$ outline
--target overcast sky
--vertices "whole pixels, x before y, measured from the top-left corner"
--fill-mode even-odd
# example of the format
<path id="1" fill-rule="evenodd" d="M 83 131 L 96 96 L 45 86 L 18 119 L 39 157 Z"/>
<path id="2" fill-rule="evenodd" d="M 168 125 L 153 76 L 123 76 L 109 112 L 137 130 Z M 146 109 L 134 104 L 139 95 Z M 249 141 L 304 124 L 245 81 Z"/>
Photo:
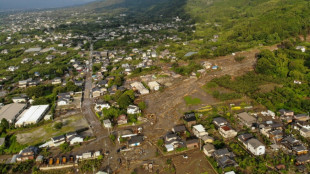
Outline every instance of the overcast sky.
<path id="1" fill-rule="evenodd" d="M 0 0 L 0 8 L 1 10 L 14 9 L 25 9 L 44 8 L 49 8 L 62 7 L 74 5 L 81 4 L 93 1 L 96 1 L 94 0 Z"/>

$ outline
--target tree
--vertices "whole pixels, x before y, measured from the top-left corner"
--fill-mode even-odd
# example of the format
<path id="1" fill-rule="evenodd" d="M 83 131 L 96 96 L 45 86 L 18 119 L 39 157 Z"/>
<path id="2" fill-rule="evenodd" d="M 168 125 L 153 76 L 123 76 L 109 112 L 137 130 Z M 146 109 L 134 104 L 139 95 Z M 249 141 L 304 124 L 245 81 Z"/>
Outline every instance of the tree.
<path id="1" fill-rule="evenodd" d="M 143 101 L 139 103 L 138 106 L 141 110 L 147 109 L 145 108 L 147 107 L 145 102 Z"/>
<path id="2" fill-rule="evenodd" d="M 118 75 L 115 79 L 113 84 L 119 86 L 123 85 L 122 84 L 122 78 L 119 76 Z"/>
<path id="3" fill-rule="evenodd" d="M 8 121 L 4 118 L 1 120 L 1 122 L 0 126 L 4 129 L 9 129 L 10 126 Z"/>
<path id="4" fill-rule="evenodd" d="M 62 153 L 70 152 L 72 149 L 72 147 L 70 147 L 69 143 L 66 142 L 60 145 L 60 149 Z"/>
<path id="5" fill-rule="evenodd" d="M 75 92 L 79 90 L 79 87 L 74 84 L 74 82 L 70 81 L 68 83 L 67 81 L 66 87 L 66 91 L 74 91 Z"/>
<path id="6" fill-rule="evenodd" d="M 57 122 L 56 124 L 55 122 L 54 128 L 58 130 L 60 130 L 62 128 L 63 124 L 62 122 Z"/>

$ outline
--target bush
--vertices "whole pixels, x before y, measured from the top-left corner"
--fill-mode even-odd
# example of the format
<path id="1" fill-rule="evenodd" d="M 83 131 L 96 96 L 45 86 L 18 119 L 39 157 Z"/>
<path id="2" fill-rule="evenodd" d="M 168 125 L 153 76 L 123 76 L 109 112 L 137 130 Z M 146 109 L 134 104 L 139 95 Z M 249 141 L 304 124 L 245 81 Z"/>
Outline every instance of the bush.
<path id="1" fill-rule="evenodd" d="M 238 62 L 242 62 L 245 58 L 245 56 L 237 56 L 233 59 Z"/>
<path id="2" fill-rule="evenodd" d="M 70 152 L 72 149 L 72 147 L 70 147 L 69 143 L 66 142 L 60 145 L 60 149 L 62 153 Z"/>
<path id="3" fill-rule="evenodd" d="M 54 128 L 58 130 L 59 130 L 63 127 L 63 123 L 62 122 L 58 122 L 54 124 Z"/>

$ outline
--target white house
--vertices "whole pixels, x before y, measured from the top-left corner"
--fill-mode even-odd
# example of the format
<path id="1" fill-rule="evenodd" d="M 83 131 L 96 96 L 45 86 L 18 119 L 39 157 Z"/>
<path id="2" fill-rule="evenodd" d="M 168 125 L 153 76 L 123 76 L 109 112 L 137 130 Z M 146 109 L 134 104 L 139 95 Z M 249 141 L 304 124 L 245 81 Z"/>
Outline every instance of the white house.
<path id="1" fill-rule="evenodd" d="M 173 151 L 174 150 L 174 146 L 171 144 L 166 144 L 165 147 L 167 150 L 167 152 Z"/>
<path id="2" fill-rule="evenodd" d="M 78 143 L 82 143 L 84 139 L 82 139 L 84 138 L 78 135 L 74 136 L 73 136 L 67 139 L 68 143 L 69 141 L 71 146 L 72 145 Z"/>
<path id="3" fill-rule="evenodd" d="M 160 84 L 158 82 L 154 81 L 150 82 L 149 81 L 148 86 L 149 86 L 151 90 L 158 91 L 160 88 Z"/>
<path id="4" fill-rule="evenodd" d="M 14 103 L 26 103 L 27 101 L 28 100 L 24 97 L 13 97 L 12 100 Z"/>
<path id="5" fill-rule="evenodd" d="M 110 120 L 108 119 L 104 120 L 103 121 L 104 127 L 107 128 L 112 128 L 112 124 Z"/>
<path id="6" fill-rule="evenodd" d="M 149 94 L 149 90 L 145 88 L 143 84 L 140 82 L 135 82 L 131 84 L 131 86 L 133 89 L 134 90 L 140 91 L 138 92 L 142 95 Z"/>
<path id="7" fill-rule="evenodd" d="M 232 138 L 236 136 L 237 134 L 237 132 L 228 126 L 223 126 L 219 128 L 219 133 L 225 138 Z"/>
<path id="8" fill-rule="evenodd" d="M 306 47 L 304 46 L 297 46 L 296 49 L 298 50 L 302 50 L 300 51 L 304 52 L 306 51 Z"/>
<path id="9" fill-rule="evenodd" d="M 192 130 L 195 136 L 199 138 L 200 138 L 205 135 L 209 135 L 208 134 L 205 129 L 200 123 L 199 125 L 197 125 L 193 126 L 193 129 Z"/>
<path id="10" fill-rule="evenodd" d="M 265 145 L 255 138 L 253 138 L 247 141 L 247 149 L 252 153 L 255 155 L 261 155 L 265 154 Z"/>
<path id="11" fill-rule="evenodd" d="M 111 106 L 107 103 L 96 103 L 95 108 L 95 110 L 99 112 L 100 111 L 103 109 L 109 109 L 110 107 Z"/>
<path id="12" fill-rule="evenodd" d="M 137 114 L 141 113 L 141 111 L 138 106 L 133 105 L 129 105 L 127 109 L 127 114 Z"/>

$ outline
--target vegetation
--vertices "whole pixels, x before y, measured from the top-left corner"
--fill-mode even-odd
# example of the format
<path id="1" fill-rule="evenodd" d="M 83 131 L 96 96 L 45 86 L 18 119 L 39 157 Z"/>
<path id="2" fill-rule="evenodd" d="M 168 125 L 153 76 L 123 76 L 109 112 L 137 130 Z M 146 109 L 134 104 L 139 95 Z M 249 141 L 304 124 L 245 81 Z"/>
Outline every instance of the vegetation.
<path id="1" fill-rule="evenodd" d="M 73 147 L 71 147 L 69 143 L 66 142 L 64 143 L 59 146 L 62 153 L 70 152 L 71 151 Z"/>
<path id="2" fill-rule="evenodd" d="M 185 96 L 184 99 L 187 105 L 196 105 L 201 103 L 201 100 L 198 98 L 193 98 L 190 96 Z"/>
<path id="3" fill-rule="evenodd" d="M 91 172 L 95 169 L 96 170 L 98 170 L 102 163 L 102 161 L 98 159 L 94 159 L 90 160 L 85 160 L 80 162 L 79 167 L 81 171 L 85 173 L 87 172 Z"/>
<path id="4" fill-rule="evenodd" d="M 243 50 L 260 44 L 267 45 L 278 43 L 282 40 L 293 36 L 302 35 L 306 35 L 309 30 L 309 26 L 305 20 L 310 17 L 309 5 L 307 0 L 298 0 L 300 1 L 289 0 L 284 2 L 279 0 L 273 1 L 269 1 L 263 0 L 259 1 L 243 0 L 240 1 L 226 0 L 204 1 L 202 0 L 192 0 L 187 2 L 185 8 L 186 12 L 199 24 L 196 29 L 197 29 L 195 36 L 199 38 L 205 38 L 203 47 L 199 53 L 209 57 L 212 56 L 209 51 L 212 47 L 216 48 L 213 55 L 215 56 L 225 55 L 239 50 Z M 218 39 L 211 41 L 206 41 L 213 39 L 215 35 L 219 35 Z"/>
<path id="5" fill-rule="evenodd" d="M 258 60 L 255 72 L 250 72 L 231 81 L 231 77 L 227 75 L 213 80 L 217 85 L 233 90 L 240 94 L 246 95 L 254 99 L 259 103 L 264 105 L 270 109 L 276 111 L 282 108 L 293 110 L 298 113 L 307 112 L 310 107 L 310 102 L 308 98 L 310 93 L 310 88 L 308 83 L 296 84 L 292 83 L 295 80 L 305 81 L 309 80 L 310 75 L 308 66 L 306 56 L 310 56 L 309 53 L 303 53 L 299 51 L 295 51 L 293 47 L 281 49 L 273 52 L 264 49 L 258 56 Z M 271 92 L 260 92 L 260 86 L 269 83 L 277 83 L 282 85 L 284 87 L 275 87 Z"/>

